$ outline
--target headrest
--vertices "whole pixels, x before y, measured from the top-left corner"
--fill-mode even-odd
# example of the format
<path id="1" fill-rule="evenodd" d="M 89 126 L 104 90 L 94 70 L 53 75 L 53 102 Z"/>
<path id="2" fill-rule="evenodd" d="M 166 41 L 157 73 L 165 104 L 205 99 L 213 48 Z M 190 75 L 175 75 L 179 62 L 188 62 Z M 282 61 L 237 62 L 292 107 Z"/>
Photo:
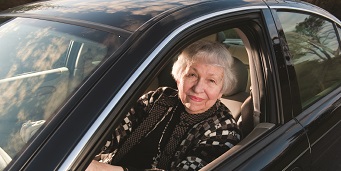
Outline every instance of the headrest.
<path id="1" fill-rule="evenodd" d="M 236 79 L 236 84 L 229 93 L 223 95 L 226 96 L 231 96 L 241 92 L 245 92 L 247 84 L 248 78 L 248 71 L 246 65 L 238 59 L 239 58 L 234 57 L 234 62 L 232 66 L 232 74 L 234 74 L 235 75 L 237 80 Z"/>

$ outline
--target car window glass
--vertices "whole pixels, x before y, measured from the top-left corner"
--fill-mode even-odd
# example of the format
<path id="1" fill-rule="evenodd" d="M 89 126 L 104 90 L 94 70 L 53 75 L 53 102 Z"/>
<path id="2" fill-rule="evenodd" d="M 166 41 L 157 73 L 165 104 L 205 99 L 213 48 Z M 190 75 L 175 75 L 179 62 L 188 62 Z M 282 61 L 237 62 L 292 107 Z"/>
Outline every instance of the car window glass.
<path id="1" fill-rule="evenodd" d="M 289 12 L 278 12 L 279 18 L 282 24 L 285 35 L 289 48 L 296 73 L 300 91 L 300 95 L 302 103 L 302 107 L 305 108 L 337 87 L 341 81 L 341 72 L 340 68 L 341 64 L 340 49 L 334 28 L 332 23 L 317 16 L 297 13 Z"/>
<path id="2" fill-rule="evenodd" d="M 112 34 L 92 29 L 55 22 L 24 18 L 16 18 L 7 20 L 0 24 L 0 94 L 1 98 L 0 107 L 0 146 L 10 157 L 14 157 L 37 130 L 68 98 L 72 96 L 75 91 L 102 61 L 116 50 L 122 44 L 125 39 L 119 35 Z"/>

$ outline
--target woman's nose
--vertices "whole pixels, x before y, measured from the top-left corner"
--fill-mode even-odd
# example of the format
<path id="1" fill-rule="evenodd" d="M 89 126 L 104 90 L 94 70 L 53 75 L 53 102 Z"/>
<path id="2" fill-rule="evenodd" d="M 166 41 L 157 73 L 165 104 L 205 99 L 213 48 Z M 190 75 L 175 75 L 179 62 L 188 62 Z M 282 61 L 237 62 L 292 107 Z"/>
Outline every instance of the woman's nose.
<path id="1" fill-rule="evenodd" d="M 203 80 L 199 79 L 194 83 L 194 84 L 192 88 L 193 88 L 194 92 L 199 93 L 204 92 L 205 84 Z"/>

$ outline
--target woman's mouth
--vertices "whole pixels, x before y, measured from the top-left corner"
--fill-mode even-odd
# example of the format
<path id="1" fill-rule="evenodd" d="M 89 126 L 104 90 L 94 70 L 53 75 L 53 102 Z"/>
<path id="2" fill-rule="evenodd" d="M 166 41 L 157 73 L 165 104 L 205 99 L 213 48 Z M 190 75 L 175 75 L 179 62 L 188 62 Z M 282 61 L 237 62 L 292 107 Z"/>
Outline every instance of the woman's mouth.
<path id="1" fill-rule="evenodd" d="M 205 99 L 200 98 L 196 96 L 189 95 L 189 97 L 192 101 L 199 102 L 203 101 Z"/>

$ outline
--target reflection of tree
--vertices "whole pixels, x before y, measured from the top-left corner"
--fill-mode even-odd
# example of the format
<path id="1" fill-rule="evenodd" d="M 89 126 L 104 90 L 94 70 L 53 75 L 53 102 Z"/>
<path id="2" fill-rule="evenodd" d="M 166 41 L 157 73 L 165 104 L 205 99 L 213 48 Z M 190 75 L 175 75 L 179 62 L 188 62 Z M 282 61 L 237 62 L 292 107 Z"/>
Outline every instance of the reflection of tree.
<path id="1" fill-rule="evenodd" d="M 293 19 L 297 22 L 294 26 L 293 30 L 288 30 L 285 34 L 290 50 L 290 51 L 294 58 L 294 65 L 298 81 L 300 91 L 301 101 L 303 102 L 303 106 L 312 102 L 332 90 L 331 87 L 334 87 L 340 84 L 341 77 L 339 65 L 341 58 L 339 57 L 340 50 L 333 25 L 329 22 L 320 18 L 313 16 L 309 16 L 301 14 L 296 14 L 298 19 L 303 18 L 305 19 L 300 20 Z M 295 24 L 290 20 L 285 20 L 288 21 L 287 26 L 290 24 Z"/>
<path id="2" fill-rule="evenodd" d="M 312 37 L 315 37 L 321 30 L 324 23 L 324 20 L 323 20 L 319 18 L 309 16 L 308 18 L 304 18 L 306 19 L 302 22 L 297 24 L 295 28 L 296 28 L 296 32 L 299 33 Z"/>
<path id="3" fill-rule="evenodd" d="M 312 54 L 315 55 L 322 60 L 327 60 L 332 58 L 332 56 L 336 56 L 339 52 L 339 47 L 337 50 L 333 50 L 329 44 L 335 40 L 335 36 L 333 28 L 331 24 L 330 25 L 324 20 L 320 18 L 309 16 L 303 21 L 297 24 L 294 31 L 286 34 L 291 51 L 294 57 L 297 59 L 308 54 Z"/>

